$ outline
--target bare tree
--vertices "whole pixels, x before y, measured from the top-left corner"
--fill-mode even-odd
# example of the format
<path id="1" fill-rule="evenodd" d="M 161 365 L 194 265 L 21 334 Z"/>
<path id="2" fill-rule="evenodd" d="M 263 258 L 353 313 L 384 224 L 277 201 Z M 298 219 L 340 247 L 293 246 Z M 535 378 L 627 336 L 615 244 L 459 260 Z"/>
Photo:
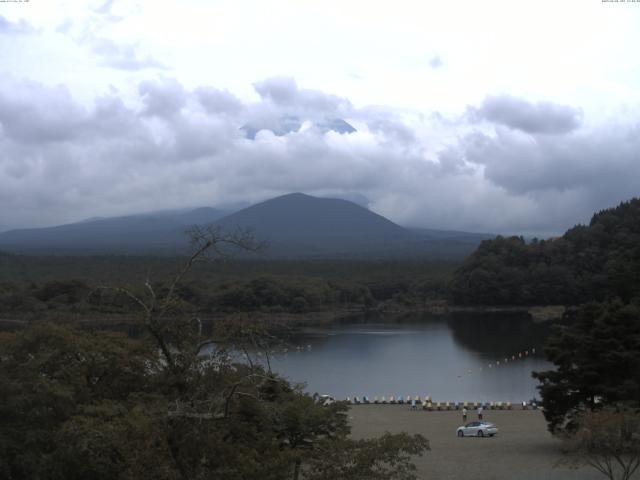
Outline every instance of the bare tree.
<path id="1" fill-rule="evenodd" d="M 203 335 L 202 322 L 198 316 L 185 317 L 180 315 L 182 302 L 177 292 L 178 286 L 197 263 L 209 260 L 218 260 L 230 258 L 241 252 L 260 252 L 266 245 L 256 241 L 251 231 L 246 229 L 238 229 L 230 233 L 215 225 L 195 225 L 186 232 L 190 240 L 191 247 L 190 252 L 182 266 L 164 288 L 158 289 L 148 276 L 145 280 L 143 293 L 136 293 L 133 289 L 122 287 L 101 287 L 114 291 L 127 297 L 140 307 L 142 314 L 142 324 L 155 341 L 169 370 L 179 372 L 189 368 L 204 348 L 216 340 Z"/>
<path id="2" fill-rule="evenodd" d="M 587 465 L 602 473 L 605 477 L 611 480 L 629 480 L 640 466 L 640 411 L 631 409 L 609 407 L 601 410 L 585 412 L 579 419 L 579 426 L 575 433 L 565 436 L 566 461 L 573 466 Z"/>

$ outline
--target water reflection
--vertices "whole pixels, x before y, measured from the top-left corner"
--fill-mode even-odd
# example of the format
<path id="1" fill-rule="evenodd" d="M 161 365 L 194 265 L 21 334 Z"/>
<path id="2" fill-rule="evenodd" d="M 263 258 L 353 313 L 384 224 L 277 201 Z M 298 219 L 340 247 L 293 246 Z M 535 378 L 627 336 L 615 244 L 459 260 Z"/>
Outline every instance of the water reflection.
<path id="1" fill-rule="evenodd" d="M 529 399 L 536 395 L 535 382 L 531 377 L 531 370 L 541 370 L 551 368 L 540 354 L 549 328 L 532 323 L 528 319 L 499 316 L 480 317 L 472 316 L 438 317 L 421 315 L 372 320 L 360 318 L 326 327 L 307 329 L 292 339 L 300 348 L 276 356 L 272 363 L 273 368 L 294 381 L 306 381 L 308 392 L 330 393 L 338 397 L 355 396 L 430 395 L 437 401 L 507 401 L 516 402 Z"/>

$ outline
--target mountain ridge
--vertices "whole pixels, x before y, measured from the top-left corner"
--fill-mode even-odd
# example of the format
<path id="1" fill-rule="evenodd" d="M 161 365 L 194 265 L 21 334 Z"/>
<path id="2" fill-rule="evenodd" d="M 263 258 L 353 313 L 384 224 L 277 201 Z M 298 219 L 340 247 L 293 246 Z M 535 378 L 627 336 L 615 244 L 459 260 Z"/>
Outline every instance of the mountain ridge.
<path id="1" fill-rule="evenodd" d="M 491 238 L 490 235 L 434 230 L 417 231 L 400 226 L 384 217 L 348 200 L 333 198 L 320 198 L 297 192 L 269 199 L 231 213 L 208 207 L 203 207 L 185 211 L 162 212 L 87 220 L 75 223 L 37 229 L 21 229 L 0 233 L 0 249 L 22 253 L 62 253 L 66 254 L 85 253 L 172 254 L 184 252 L 188 243 L 184 232 L 189 225 L 211 223 L 225 229 L 250 228 L 257 239 L 266 241 L 270 246 L 265 255 L 272 258 L 380 258 L 415 256 L 438 258 L 461 258 L 472 251 L 482 239 Z"/>

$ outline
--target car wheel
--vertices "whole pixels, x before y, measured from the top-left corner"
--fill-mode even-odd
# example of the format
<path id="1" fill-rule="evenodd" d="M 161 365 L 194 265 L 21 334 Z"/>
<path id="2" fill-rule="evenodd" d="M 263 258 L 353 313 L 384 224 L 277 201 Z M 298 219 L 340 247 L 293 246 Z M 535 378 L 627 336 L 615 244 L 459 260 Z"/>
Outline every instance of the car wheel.
<path id="1" fill-rule="evenodd" d="M 477 435 L 479 436 L 477 437 L 482 437 L 484 436 L 484 432 L 481 430 L 479 430 Z"/>
<path id="2" fill-rule="evenodd" d="M 463 431 L 458 431 L 457 434 L 458 437 L 463 437 L 464 435 Z"/>

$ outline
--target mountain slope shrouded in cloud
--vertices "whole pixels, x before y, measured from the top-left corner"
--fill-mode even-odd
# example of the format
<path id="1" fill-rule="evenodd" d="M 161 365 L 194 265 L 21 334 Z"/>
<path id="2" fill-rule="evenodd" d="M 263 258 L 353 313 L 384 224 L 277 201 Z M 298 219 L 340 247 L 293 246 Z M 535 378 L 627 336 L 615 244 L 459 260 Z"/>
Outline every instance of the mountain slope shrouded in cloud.
<path id="1" fill-rule="evenodd" d="M 169 211 L 109 218 L 94 218 L 75 223 L 45 228 L 13 230 L 0 234 L 0 248 L 14 251 L 52 253 L 104 253 L 108 252 L 121 253 L 153 253 L 174 251 L 186 241 L 184 231 L 191 225 L 213 222 L 226 214 L 221 210 L 206 207 L 185 211 Z"/>
<path id="2" fill-rule="evenodd" d="M 367 204 L 393 221 L 424 228 L 438 227 L 449 230 L 518 232 L 539 238 L 554 235 L 578 221 L 586 221 L 592 211 L 636 195 L 640 174 L 640 145 L 635 110 L 616 117 L 615 124 L 594 121 L 585 107 L 574 101 L 503 94 L 482 96 L 465 106 L 464 114 L 397 110 L 383 105 L 356 105 L 347 97 L 297 85 L 293 78 L 268 78 L 253 85 L 258 98 L 239 97 L 230 91 L 207 84 L 191 87 L 174 78 L 142 79 L 132 93 L 111 89 L 98 98 L 83 101 L 78 93 L 63 83 L 55 85 L 0 75 L 0 225 L 10 228 L 63 224 L 99 212 L 104 216 L 194 205 L 230 205 L 262 200 L 266 191 L 275 194 L 297 191 L 342 196 L 355 191 L 367 196 Z"/>
<path id="3" fill-rule="evenodd" d="M 637 195 L 640 182 L 640 107 L 639 2 L 573 1 L 562 2 L 464 2 L 464 9 L 458 3 L 404 2 L 369 2 L 365 15 L 358 2 L 326 1 L 166 2 L 109 0 L 30 2 L 0 2 L 0 230 L 67 224 L 81 218 L 205 205 L 246 205 L 294 191 L 339 197 L 357 191 L 368 198 L 367 206 L 400 225 L 461 231 L 518 233 L 537 238 L 557 235 L 577 222 L 587 222 L 593 212 Z"/>
<path id="4" fill-rule="evenodd" d="M 30 253 L 101 253 L 168 254 L 184 252 L 188 244 L 184 231 L 191 225 L 213 223 L 229 232 L 239 228 L 252 230 L 256 239 L 267 242 L 268 246 L 263 255 L 272 258 L 360 258 L 419 257 L 458 259 L 471 252 L 486 235 L 436 230 L 412 230 L 404 228 L 367 209 L 347 200 L 314 197 L 299 193 L 293 193 L 268 200 L 223 217 L 220 210 L 207 208 L 178 212 L 170 212 L 91 220 L 49 228 L 15 230 L 0 234 L 0 249 Z"/>

